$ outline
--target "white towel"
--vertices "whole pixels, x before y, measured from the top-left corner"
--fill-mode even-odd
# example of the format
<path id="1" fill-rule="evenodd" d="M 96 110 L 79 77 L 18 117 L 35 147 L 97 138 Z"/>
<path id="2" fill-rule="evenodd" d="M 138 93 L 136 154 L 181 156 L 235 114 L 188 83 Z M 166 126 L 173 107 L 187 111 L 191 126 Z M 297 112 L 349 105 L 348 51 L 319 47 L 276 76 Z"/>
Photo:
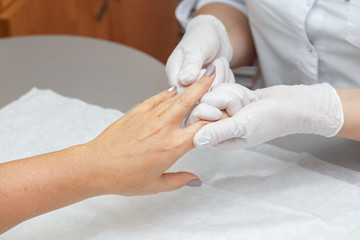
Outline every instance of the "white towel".
<path id="1" fill-rule="evenodd" d="M 203 186 L 199 188 L 186 187 L 176 191 L 149 196 L 136 197 L 102 196 L 90 199 L 29 220 L 17 226 L 0 236 L 0 239 L 10 240 L 75 239 L 127 239 L 219 239 L 264 240 L 315 240 L 360 239 L 360 173 L 329 164 L 308 154 L 298 154 L 265 144 L 251 149 L 232 152 L 224 152 L 214 148 L 194 150 L 187 154 L 169 170 L 173 171 L 184 170 L 196 173 L 203 180 Z M 107 109 L 88 104 L 82 101 L 61 96 L 49 90 L 33 89 L 18 100 L 0 110 L 0 162 L 26 157 L 63 148 L 88 141 L 100 134 L 102 130 L 122 115 L 119 111 Z"/>

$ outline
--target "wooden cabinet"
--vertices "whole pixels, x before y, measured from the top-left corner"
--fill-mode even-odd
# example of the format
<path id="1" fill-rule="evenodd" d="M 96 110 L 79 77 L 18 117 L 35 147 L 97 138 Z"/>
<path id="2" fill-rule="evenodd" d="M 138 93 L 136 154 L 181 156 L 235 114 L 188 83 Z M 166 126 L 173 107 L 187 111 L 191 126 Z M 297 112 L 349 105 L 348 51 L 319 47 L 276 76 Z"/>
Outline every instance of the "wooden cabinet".
<path id="1" fill-rule="evenodd" d="M 163 62 L 165 62 L 173 49 L 176 45 L 179 39 L 179 26 L 175 18 L 174 13 L 178 0 L 0 0 L 0 37 L 15 36 L 38 34 L 64 34 L 88 36 L 116 41 L 133 47 L 145 52 L 153 56 Z"/>
<path id="2" fill-rule="evenodd" d="M 0 10 L 5 8 L 14 0 L 0 0 Z"/>

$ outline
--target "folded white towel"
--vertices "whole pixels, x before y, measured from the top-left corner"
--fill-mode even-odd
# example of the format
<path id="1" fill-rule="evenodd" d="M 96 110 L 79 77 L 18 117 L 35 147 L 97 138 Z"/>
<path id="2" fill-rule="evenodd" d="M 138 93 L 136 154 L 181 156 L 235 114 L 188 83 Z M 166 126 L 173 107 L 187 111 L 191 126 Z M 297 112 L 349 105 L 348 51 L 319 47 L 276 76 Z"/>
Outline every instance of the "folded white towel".
<path id="1" fill-rule="evenodd" d="M 203 186 L 199 188 L 185 188 L 172 192 L 140 197 L 102 196 L 87 200 L 24 222 L 2 235 L 0 239 L 28 240 L 55 239 L 127 239 L 204 239 L 299 240 L 309 239 L 313 240 L 360 239 L 360 174 L 355 172 L 332 165 L 307 154 L 298 154 L 268 145 L 262 145 L 255 148 L 233 152 L 224 152 L 213 148 L 196 150 L 188 153 L 169 170 L 185 170 L 196 173 L 203 180 Z M 65 98 L 49 90 L 33 89 L 23 97 L 0 110 L 0 162 L 56 150 L 88 141 L 96 136 L 111 123 L 122 115 L 119 111 L 101 108 L 76 99 Z"/>

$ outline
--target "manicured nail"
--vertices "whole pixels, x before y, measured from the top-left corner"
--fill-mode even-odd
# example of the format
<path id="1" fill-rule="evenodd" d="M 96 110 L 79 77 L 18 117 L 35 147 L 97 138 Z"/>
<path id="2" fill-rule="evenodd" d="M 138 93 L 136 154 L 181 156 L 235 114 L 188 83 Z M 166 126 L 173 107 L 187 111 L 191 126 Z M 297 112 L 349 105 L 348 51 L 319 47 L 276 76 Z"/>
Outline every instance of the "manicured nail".
<path id="1" fill-rule="evenodd" d="M 199 180 L 192 180 L 188 182 L 187 186 L 192 187 L 200 187 L 202 184 L 203 183 Z"/>
<path id="2" fill-rule="evenodd" d="M 174 85 L 171 86 L 171 87 L 167 89 L 168 92 L 172 92 L 178 88 Z"/>
<path id="3" fill-rule="evenodd" d="M 205 75 L 206 76 L 210 77 L 215 71 L 216 69 L 215 65 L 211 64 L 206 70 Z"/>

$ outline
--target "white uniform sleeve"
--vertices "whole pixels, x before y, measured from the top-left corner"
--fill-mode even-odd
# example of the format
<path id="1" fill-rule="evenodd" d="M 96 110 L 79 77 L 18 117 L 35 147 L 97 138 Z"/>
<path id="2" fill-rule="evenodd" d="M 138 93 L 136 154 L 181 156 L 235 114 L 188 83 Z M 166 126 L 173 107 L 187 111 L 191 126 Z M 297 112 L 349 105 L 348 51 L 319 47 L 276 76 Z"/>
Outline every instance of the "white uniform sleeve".
<path id="1" fill-rule="evenodd" d="M 194 10 L 196 10 L 200 8 L 209 3 L 218 2 L 227 4 L 232 6 L 244 13 L 246 16 L 247 14 L 246 6 L 245 4 L 245 0 L 182 0 L 176 9 L 175 14 L 177 19 L 181 25 L 182 27 L 186 28 L 187 25 L 191 19 Z"/>

